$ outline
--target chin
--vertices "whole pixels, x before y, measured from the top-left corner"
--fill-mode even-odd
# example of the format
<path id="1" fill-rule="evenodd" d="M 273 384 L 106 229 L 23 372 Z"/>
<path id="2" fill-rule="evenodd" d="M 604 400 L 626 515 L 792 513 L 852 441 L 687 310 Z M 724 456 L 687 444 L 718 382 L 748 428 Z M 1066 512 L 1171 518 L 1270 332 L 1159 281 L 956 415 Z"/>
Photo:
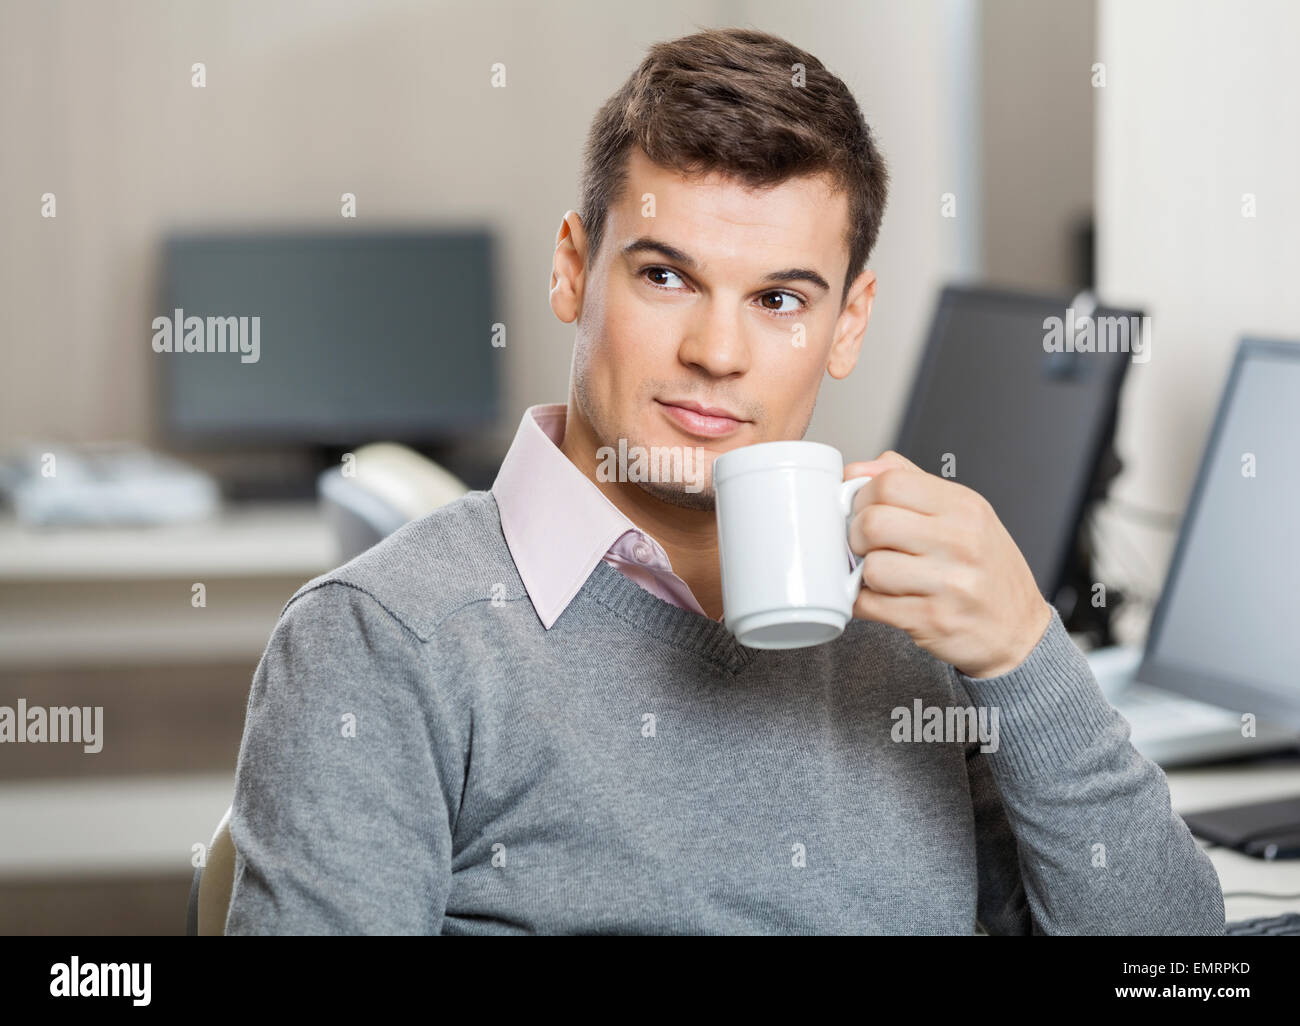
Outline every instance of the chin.
<path id="1" fill-rule="evenodd" d="M 700 491 L 690 492 L 679 486 L 653 482 L 639 482 L 638 487 L 661 502 L 682 508 L 711 512 L 715 511 L 715 496 L 710 479 Z"/>

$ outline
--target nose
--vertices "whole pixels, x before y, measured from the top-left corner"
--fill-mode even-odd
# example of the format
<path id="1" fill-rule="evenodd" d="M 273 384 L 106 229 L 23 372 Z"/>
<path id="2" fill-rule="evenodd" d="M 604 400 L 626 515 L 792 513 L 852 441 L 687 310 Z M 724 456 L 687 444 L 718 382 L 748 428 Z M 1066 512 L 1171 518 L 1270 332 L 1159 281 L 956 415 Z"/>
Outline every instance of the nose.
<path id="1" fill-rule="evenodd" d="M 726 377 L 747 371 L 750 367 L 751 355 L 748 342 L 745 337 L 740 315 L 728 303 L 714 301 L 701 305 L 699 315 L 691 320 L 679 348 L 679 359 L 686 366 L 700 368 L 713 377 Z"/>

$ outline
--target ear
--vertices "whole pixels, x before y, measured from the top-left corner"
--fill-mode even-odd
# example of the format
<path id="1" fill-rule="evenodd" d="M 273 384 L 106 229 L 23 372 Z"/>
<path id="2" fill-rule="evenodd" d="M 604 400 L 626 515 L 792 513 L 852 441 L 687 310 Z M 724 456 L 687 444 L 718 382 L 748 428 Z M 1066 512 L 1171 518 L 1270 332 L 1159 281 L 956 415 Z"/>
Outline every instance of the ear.
<path id="1" fill-rule="evenodd" d="M 850 286 L 846 303 L 836 322 L 833 341 L 828 358 L 827 371 L 835 379 L 842 379 L 852 371 L 858 359 L 862 340 L 869 320 L 876 292 L 876 277 L 873 271 L 863 270 Z"/>
<path id="2" fill-rule="evenodd" d="M 587 238 L 579 215 L 570 209 L 565 215 L 557 233 L 550 290 L 550 303 L 555 314 L 563 323 L 571 323 L 579 317 L 581 311 L 586 268 Z"/>

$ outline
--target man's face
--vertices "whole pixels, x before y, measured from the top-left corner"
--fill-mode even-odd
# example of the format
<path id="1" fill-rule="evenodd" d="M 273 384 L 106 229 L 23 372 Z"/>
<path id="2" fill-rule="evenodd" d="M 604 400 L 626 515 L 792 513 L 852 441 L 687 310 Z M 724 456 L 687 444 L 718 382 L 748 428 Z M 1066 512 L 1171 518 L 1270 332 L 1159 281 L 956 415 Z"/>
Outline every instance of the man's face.
<path id="1" fill-rule="evenodd" d="M 563 321 L 577 320 L 571 387 L 581 423 L 568 425 L 588 447 L 609 446 L 614 452 L 625 438 L 630 460 L 635 447 L 681 449 L 685 480 L 635 482 L 637 487 L 668 503 L 698 509 L 713 509 L 712 460 L 721 453 L 753 443 L 802 438 L 810 422 L 824 372 L 843 378 L 853 368 L 874 295 L 874 275 L 866 271 L 855 281 L 843 309 L 840 296 L 848 266 L 848 200 L 823 177 L 793 179 L 766 190 L 753 190 L 720 175 L 689 179 L 652 163 L 638 148 L 632 148 L 623 196 L 609 211 L 605 237 L 593 267 L 583 267 L 587 240 L 575 213 L 565 221 L 574 231 L 557 246 L 552 305 Z M 682 405 L 724 412 L 723 417 L 694 414 Z"/>

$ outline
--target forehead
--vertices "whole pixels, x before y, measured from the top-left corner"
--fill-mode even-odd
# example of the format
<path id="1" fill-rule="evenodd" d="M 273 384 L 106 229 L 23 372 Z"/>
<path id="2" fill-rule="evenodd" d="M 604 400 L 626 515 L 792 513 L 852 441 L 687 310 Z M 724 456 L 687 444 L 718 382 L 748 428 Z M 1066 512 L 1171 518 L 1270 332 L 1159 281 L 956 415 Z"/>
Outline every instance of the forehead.
<path id="1" fill-rule="evenodd" d="M 629 151 L 627 185 L 608 215 L 611 234 L 619 243 L 648 233 L 668 241 L 698 258 L 707 266 L 709 260 L 741 257 L 765 264 L 806 263 L 817 267 L 830 281 L 836 269 L 847 266 L 848 199 L 827 174 L 791 178 L 775 186 L 756 189 L 718 172 L 692 177 L 654 163 L 636 146 Z M 646 213 L 647 194 L 654 197 L 653 218 Z"/>

